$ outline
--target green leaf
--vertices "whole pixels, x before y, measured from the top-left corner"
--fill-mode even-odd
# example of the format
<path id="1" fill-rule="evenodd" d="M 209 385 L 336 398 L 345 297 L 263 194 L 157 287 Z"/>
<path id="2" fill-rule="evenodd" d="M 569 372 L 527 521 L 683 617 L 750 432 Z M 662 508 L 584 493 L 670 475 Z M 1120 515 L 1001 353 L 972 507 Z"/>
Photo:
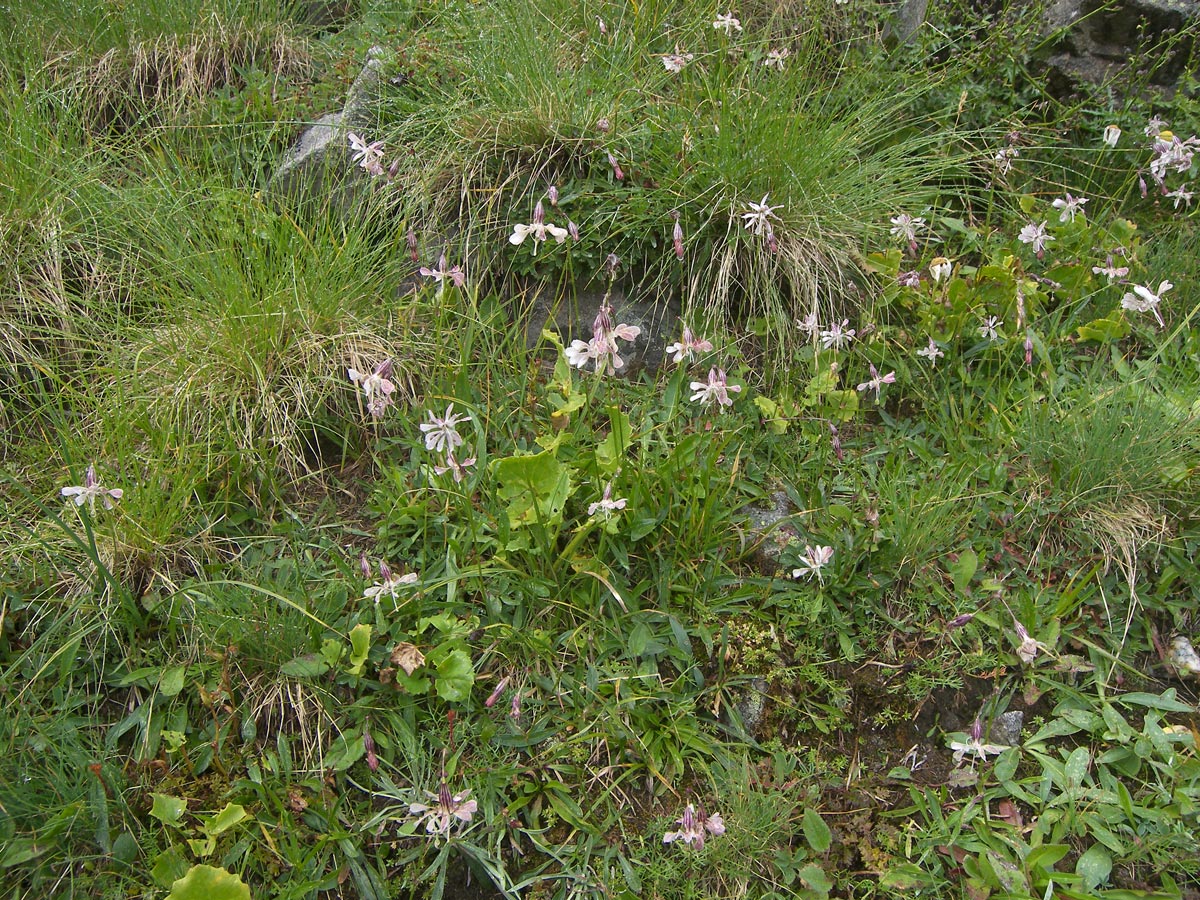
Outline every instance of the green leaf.
<path id="1" fill-rule="evenodd" d="M 832 834 L 820 815 L 813 808 L 806 808 L 803 816 L 802 825 L 807 842 L 814 852 L 822 854 L 828 850 L 832 842 Z"/>
<path id="2" fill-rule="evenodd" d="M 1078 747 L 1069 755 L 1064 767 L 1064 773 L 1069 785 L 1076 788 L 1081 785 L 1090 765 L 1091 755 L 1088 747 Z"/>
<path id="3" fill-rule="evenodd" d="M 1172 688 L 1159 695 L 1142 692 L 1131 692 L 1120 695 L 1114 698 L 1115 701 L 1165 711 L 1195 713 L 1196 707 L 1176 699 L 1176 690 Z"/>
<path id="4" fill-rule="evenodd" d="M 150 815 L 167 825 L 174 826 L 178 825 L 187 807 L 187 800 L 163 794 L 152 793 L 152 807 Z"/>
<path id="5" fill-rule="evenodd" d="M 223 833 L 243 821 L 253 817 L 240 805 L 231 803 L 218 813 L 201 823 L 201 830 L 210 836 L 215 836 Z"/>
<path id="6" fill-rule="evenodd" d="M 597 446 L 595 453 L 597 463 L 602 472 L 610 476 L 619 467 L 632 440 L 630 422 L 628 416 L 616 406 L 611 406 L 607 409 L 610 425 L 609 435 Z"/>
<path id="7" fill-rule="evenodd" d="M 155 884 L 164 889 L 169 889 L 173 883 L 185 876 L 188 871 L 188 864 L 181 847 L 176 845 L 169 848 L 156 856 L 150 874 Z"/>
<path id="8" fill-rule="evenodd" d="M 1130 325 L 1123 315 L 1115 310 L 1107 316 L 1078 327 L 1078 335 L 1080 340 L 1107 343 L 1123 339 L 1130 332 Z"/>
<path id="9" fill-rule="evenodd" d="M 159 692 L 165 697 L 173 697 L 178 695 L 183 689 L 185 682 L 186 666 L 173 666 L 165 670 L 159 683 Z"/>
<path id="10" fill-rule="evenodd" d="M 357 732 L 340 734 L 333 742 L 322 761 L 322 766 L 327 769 L 341 772 L 346 770 L 365 755 L 365 746 L 361 733 Z"/>
<path id="11" fill-rule="evenodd" d="M 1032 849 L 1026 858 L 1026 868 L 1032 872 L 1040 869 L 1047 874 L 1054 871 L 1054 867 L 1070 850 L 1070 846 L 1061 844 L 1048 844 Z"/>
<path id="12" fill-rule="evenodd" d="M 1076 865 L 1076 873 L 1082 877 L 1084 891 L 1093 891 L 1101 884 L 1107 881 L 1112 869 L 1112 859 L 1107 849 L 1099 844 L 1095 844 L 1079 858 Z"/>
<path id="13" fill-rule="evenodd" d="M 965 594 L 969 588 L 970 583 L 978 568 L 978 556 L 972 548 L 963 551 L 955 562 L 951 565 L 950 570 L 955 590 L 959 594 Z"/>
<path id="14" fill-rule="evenodd" d="M 295 658 L 283 664 L 280 668 L 281 675 L 292 678 L 317 678 L 327 673 L 331 667 L 329 663 L 318 654 L 310 653 Z"/>
<path id="15" fill-rule="evenodd" d="M 359 624 L 352 629 L 349 635 L 351 646 L 350 666 L 347 670 L 349 674 L 357 676 L 362 674 L 369 654 L 372 630 L 372 626 L 367 624 Z"/>
<path id="16" fill-rule="evenodd" d="M 174 882 L 167 900 L 250 900 L 250 890 L 242 881 L 239 876 L 224 869 L 205 865 L 196 865 L 189 870 L 184 877 Z"/>
<path id="17" fill-rule="evenodd" d="M 809 864 L 799 869 L 796 873 L 810 889 L 821 895 L 828 895 L 834 886 L 822 868 L 816 864 Z"/>
<path id="18" fill-rule="evenodd" d="M 508 503 L 507 510 L 510 527 L 514 529 L 535 524 L 553 526 L 561 523 L 563 509 L 574 488 L 571 477 L 571 469 L 563 466 L 551 452 L 547 451 L 538 454 L 508 457 L 493 463 L 493 473 L 499 486 L 498 491 L 500 497 Z"/>
<path id="19" fill-rule="evenodd" d="M 474 670 L 469 655 L 460 648 L 452 651 L 437 664 L 436 691 L 439 697 L 448 702 L 461 702 L 468 697 L 474 681 Z"/>

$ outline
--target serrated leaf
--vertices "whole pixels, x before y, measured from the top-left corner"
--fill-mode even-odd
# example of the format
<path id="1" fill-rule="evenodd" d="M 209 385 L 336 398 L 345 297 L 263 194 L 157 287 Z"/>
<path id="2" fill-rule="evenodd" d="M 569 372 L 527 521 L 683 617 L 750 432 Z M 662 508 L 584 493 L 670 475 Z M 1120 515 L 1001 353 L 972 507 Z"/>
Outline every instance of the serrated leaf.
<path id="1" fill-rule="evenodd" d="M 810 807 L 805 809 L 802 824 L 806 840 L 815 853 L 823 854 L 828 850 L 832 842 L 831 831 L 825 823 L 819 813 Z"/>
<path id="2" fill-rule="evenodd" d="M 248 886 L 243 883 L 239 876 L 221 868 L 204 865 L 196 865 L 189 870 L 184 877 L 174 882 L 167 900 L 250 900 L 250 891 Z"/>
<path id="3" fill-rule="evenodd" d="M 157 793 L 152 793 L 152 807 L 150 811 L 150 815 L 166 825 L 178 826 L 187 807 L 187 803 L 185 799 Z"/>

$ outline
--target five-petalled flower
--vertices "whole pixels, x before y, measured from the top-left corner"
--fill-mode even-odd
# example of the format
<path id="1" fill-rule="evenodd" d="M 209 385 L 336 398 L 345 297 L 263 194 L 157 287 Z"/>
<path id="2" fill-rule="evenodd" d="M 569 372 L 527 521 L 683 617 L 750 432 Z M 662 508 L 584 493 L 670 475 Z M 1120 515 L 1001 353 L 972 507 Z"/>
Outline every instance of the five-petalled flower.
<path id="1" fill-rule="evenodd" d="M 469 789 L 453 796 L 443 781 L 436 793 L 425 791 L 426 795 L 434 803 L 411 803 L 409 809 L 410 815 L 417 816 L 425 822 L 426 833 L 448 836 L 451 828 L 457 822 L 469 823 L 477 809 L 477 801 L 468 798 L 470 793 Z"/>
<path id="2" fill-rule="evenodd" d="M 1017 240 L 1027 244 L 1031 244 L 1038 259 L 1044 258 L 1046 244 L 1056 239 L 1046 231 L 1046 221 L 1035 224 L 1031 222 L 1022 227 Z"/>
<path id="3" fill-rule="evenodd" d="M 63 487 L 59 493 L 64 497 L 73 497 L 76 506 L 82 506 L 85 502 L 89 504 L 89 509 L 94 513 L 96 499 L 100 497 L 106 509 L 113 509 L 115 501 L 120 500 L 123 496 L 123 490 L 118 488 L 112 489 L 105 488 L 98 482 L 93 464 L 89 466 L 85 474 L 84 485 Z"/>
<path id="4" fill-rule="evenodd" d="M 718 14 L 715 20 L 712 24 L 714 29 L 722 31 L 727 35 L 737 32 L 741 32 L 743 29 L 739 19 L 737 19 L 732 12 L 724 14 Z"/>
<path id="5" fill-rule="evenodd" d="M 1137 312 L 1152 312 L 1160 327 L 1166 326 L 1159 309 L 1163 295 L 1174 287 L 1172 283 L 1164 280 L 1160 283 L 1157 292 L 1153 292 L 1147 287 L 1143 285 L 1135 285 L 1132 293 L 1126 293 L 1122 299 L 1121 306 L 1125 309 Z"/>
<path id="6" fill-rule="evenodd" d="M 769 195 L 765 195 L 760 203 L 749 202 L 747 212 L 741 214 L 744 227 L 756 235 L 763 235 L 768 233 L 771 218 L 778 219 L 774 211 L 784 207 L 780 205 L 772 206 L 767 203 Z"/>
<path id="7" fill-rule="evenodd" d="M 719 407 L 724 406 L 732 406 L 733 401 L 729 396 L 730 391 L 737 393 L 741 391 L 741 385 L 728 385 L 726 373 L 723 369 L 712 367 L 709 373 L 707 382 L 694 381 L 689 384 L 693 392 L 690 400 L 706 405 L 714 403 Z"/>
<path id="8" fill-rule="evenodd" d="M 1086 198 L 1072 196 L 1070 193 L 1066 193 L 1062 198 L 1055 199 L 1052 203 L 1052 207 L 1060 210 L 1059 222 L 1074 222 L 1076 214 L 1084 214 L 1083 207 L 1090 201 Z"/>
<path id="9" fill-rule="evenodd" d="M 983 743 L 982 738 L 983 729 L 981 721 L 977 717 L 972 726 L 968 741 L 950 741 L 950 747 L 954 752 L 954 761 L 956 766 L 961 764 L 965 756 L 969 755 L 986 761 L 988 755 L 998 755 L 1008 749 L 1009 746 Z"/>
<path id="10" fill-rule="evenodd" d="M 535 207 L 533 221 L 528 224 L 516 224 L 512 233 L 509 237 L 509 242 L 514 245 L 521 245 L 527 237 L 532 237 L 534 255 L 540 242 L 545 242 L 550 236 L 558 243 L 562 243 L 569 235 L 568 230 L 545 221 L 544 207 L 539 199 Z"/>
<path id="11" fill-rule="evenodd" d="M 804 554 L 800 559 L 798 568 L 793 569 L 792 574 L 793 579 L 802 577 L 810 579 L 815 576 L 819 583 L 823 583 L 822 569 L 831 562 L 834 554 L 834 549 L 830 546 L 821 546 L 813 547 L 806 545 Z"/>
<path id="12" fill-rule="evenodd" d="M 348 378 L 360 387 L 363 392 L 370 415 L 376 419 L 382 418 L 386 410 L 393 402 L 392 394 L 396 388 L 391 379 L 393 369 L 392 361 L 388 359 L 378 364 L 373 372 L 369 374 L 362 373 L 353 368 L 347 370 Z"/>
<path id="13" fill-rule="evenodd" d="M 438 284 L 439 294 L 443 291 L 447 281 L 460 288 L 465 284 L 466 277 L 461 267 L 457 265 L 451 268 L 447 268 L 447 262 L 444 252 L 440 256 L 437 268 L 421 267 L 419 271 L 422 276 L 434 279 Z"/>
<path id="14" fill-rule="evenodd" d="M 667 346 L 666 353 L 673 354 L 673 362 L 677 364 L 682 363 L 685 358 L 689 360 L 693 359 L 699 354 L 713 351 L 713 344 L 706 339 L 696 337 L 689 327 L 685 325 L 681 340 Z"/>
<path id="15" fill-rule="evenodd" d="M 936 360 L 945 354 L 933 338 L 929 336 L 927 348 L 916 351 L 917 355 L 929 360 L 931 366 L 936 366 Z"/>
<path id="16" fill-rule="evenodd" d="M 369 143 L 356 134 L 350 133 L 348 137 L 353 153 L 352 161 L 357 163 L 372 176 L 379 176 L 385 174 L 382 164 L 384 143 L 382 140 Z"/>
<path id="17" fill-rule="evenodd" d="M 616 512 L 625 508 L 627 502 L 626 498 L 611 499 L 612 484 L 611 480 L 605 487 L 601 499 L 589 505 L 588 510 L 588 516 L 595 516 L 599 513 L 603 519 L 608 519 Z"/>
<path id="18" fill-rule="evenodd" d="M 843 320 L 840 324 L 835 322 L 826 330 L 821 330 L 819 334 L 821 343 L 824 348 L 839 350 L 850 343 L 856 337 L 856 330 L 849 328 L 849 320 Z"/>
<path id="19" fill-rule="evenodd" d="M 857 392 L 863 392 L 870 390 L 874 390 L 876 394 L 876 400 L 879 399 L 881 389 L 884 384 L 888 384 L 895 383 L 896 379 L 895 371 L 891 372 L 884 376 L 880 376 L 873 364 L 869 364 L 871 374 L 871 378 L 866 382 L 857 385 Z"/>
<path id="20" fill-rule="evenodd" d="M 381 561 L 380 566 L 381 581 L 370 586 L 364 590 L 363 598 L 374 599 L 377 603 L 386 594 L 396 600 L 399 587 L 403 585 L 411 585 L 417 583 L 419 576 L 415 571 L 403 574 L 393 573 L 386 562 Z"/>
<path id="21" fill-rule="evenodd" d="M 459 423 L 470 421 L 472 417 L 466 413 L 459 415 L 454 413 L 454 403 L 447 406 L 446 415 L 440 418 L 431 411 L 426 412 L 430 421 L 419 425 L 420 429 L 424 434 L 425 445 L 428 450 L 438 452 L 445 450 L 451 451 L 463 444 L 463 439 L 456 429 Z"/>
<path id="22" fill-rule="evenodd" d="M 615 371 L 624 367 L 624 360 L 620 357 L 617 339 L 633 343 L 641 333 L 641 328 L 623 323 L 613 325 L 612 320 L 613 308 L 606 299 L 602 302 L 593 323 L 593 336 L 590 341 L 574 340 L 564 351 L 569 364 L 578 368 L 582 368 L 593 361 L 596 373 Z M 611 254 L 610 259 L 617 259 Z"/>
<path id="23" fill-rule="evenodd" d="M 664 833 L 664 843 L 671 843 L 677 840 L 693 846 L 698 850 L 703 849 L 707 833 L 716 836 L 724 834 L 725 826 L 719 812 L 705 818 L 703 806 L 698 814 L 693 804 L 689 803 L 686 807 L 681 818 L 676 822 L 681 826 L 680 830 Z"/>

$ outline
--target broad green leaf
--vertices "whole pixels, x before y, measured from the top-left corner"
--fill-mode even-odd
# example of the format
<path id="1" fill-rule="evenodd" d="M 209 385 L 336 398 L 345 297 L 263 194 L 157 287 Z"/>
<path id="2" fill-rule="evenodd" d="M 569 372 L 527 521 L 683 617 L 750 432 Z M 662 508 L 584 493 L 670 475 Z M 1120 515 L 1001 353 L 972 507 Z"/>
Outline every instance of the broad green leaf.
<path id="1" fill-rule="evenodd" d="M 349 635 L 351 646 L 350 666 L 347 670 L 349 674 L 357 676 L 362 674 L 369 654 L 372 630 L 372 625 L 360 623 L 353 628 Z"/>
<path id="2" fill-rule="evenodd" d="M 201 830 L 212 837 L 223 833 L 243 821 L 253 817 L 240 805 L 231 803 L 215 815 L 201 823 Z"/>
<path id="3" fill-rule="evenodd" d="M 152 807 L 150 815 L 167 825 L 174 826 L 178 825 L 187 807 L 187 803 L 185 799 L 157 793 L 152 793 Z"/>
<path id="4" fill-rule="evenodd" d="M 242 881 L 239 876 L 224 869 L 205 865 L 196 865 L 191 868 L 184 877 L 174 882 L 167 900 L 250 900 L 250 890 Z"/>
<path id="5" fill-rule="evenodd" d="M 172 884 L 186 875 L 189 867 L 181 847 L 177 845 L 169 848 L 156 856 L 150 874 L 155 884 L 164 889 L 170 889 Z"/>
<path id="6" fill-rule="evenodd" d="M 1093 891 L 1102 884 L 1107 881 L 1112 869 L 1112 859 L 1107 849 L 1099 844 L 1095 844 L 1078 859 L 1076 866 L 1076 874 L 1082 876 L 1084 891 Z"/>
<path id="7" fill-rule="evenodd" d="M 185 682 L 186 666 L 173 666 L 165 670 L 159 683 L 159 692 L 166 697 L 173 697 L 178 695 L 183 689 Z"/>
<path id="8" fill-rule="evenodd" d="M 802 825 L 807 842 L 814 852 L 822 854 L 828 850 L 832 842 L 832 834 L 820 815 L 813 808 L 806 808 L 803 816 Z"/>
<path id="9" fill-rule="evenodd" d="M 339 771 L 345 771 L 365 755 L 365 745 L 360 731 L 340 734 L 333 742 L 322 761 L 323 768 Z"/>
<path id="10" fill-rule="evenodd" d="M 537 454 L 504 458 L 493 463 L 493 473 L 499 486 L 498 491 L 501 498 L 507 502 L 507 511 L 510 527 L 514 529 L 535 524 L 553 526 L 561 523 L 563 509 L 574 488 L 571 477 L 571 469 L 562 465 L 552 453 L 547 451 Z"/>
<path id="11" fill-rule="evenodd" d="M 1104 318 L 1094 320 L 1078 327 L 1078 335 L 1081 340 L 1107 343 L 1123 339 L 1130 332 L 1130 325 L 1123 315 L 1114 310 L 1110 315 Z"/>
<path id="12" fill-rule="evenodd" d="M 959 594 L 965 594 L 978 568 L 978 557 L 974 550 L 968 549 L 960 553 L 958 559 L 951 565 L 950 569 L 955 590 Z"/>
<path id="13" fill-rule="evenodd" d="M 437 664 L 436 690 L 439 697 L 448 702 L 461 702 L 468 697 L 474 681 L 474 673 L 470 657 L 465 651 L 456 648 Z"/>
<path id="14" fill-rule="evenodd" d="M 812 890 L 822 895 L 828 895 L 834 886 L 822 868 L 816 864 L 809 864 L 799 869 L 796 874 Z"/>
<path id="15" fill-rule="evenodd" d="M 597 446 L 595 453 L 598 466 L 605 474 L 610 475 L 619 468 L 632 439 L 629 417 L 615 405 L 607 408 L 610 425 L 609 435 Z"/>
<path id="16" fill-rule="evenodd" d="M 1046 873 L 1052 872 L 1055 866 L 1070 850 L 1069 845 L 1057 844 L 1048 844 L 1032 849 L 1026 858 L 1026 867 L 1032 872 L 1039 869 Z"/>
<path id="17" fill-rule="evenodd" d="M 1172 688 L 1159 695 L 1142 692 L 1131 692 L 1119 695 L 1113 699 L 1122 703 L 1146 707 L 1163 711 L 1196 713 L 1196 707 L 1176 699 L 1176 690 Z"/>
<path id="18" fill-rule="evenodd" d="M 318 654 L 310 653 L 295 658 L 280 666 L 280 673 L 286 677 L 295 678 L 317 678 L 327 673 L 330 668 L 329 663 Z"/>
<path id="19" fill-rule="evenodd" d="M 1064 773 L 1069 785 L 1076 788 L 1081 785 L 1090 765 L 1091 757 L 1089 747 L 1078 747 L 1069 755 L 1064 767 Z"/>

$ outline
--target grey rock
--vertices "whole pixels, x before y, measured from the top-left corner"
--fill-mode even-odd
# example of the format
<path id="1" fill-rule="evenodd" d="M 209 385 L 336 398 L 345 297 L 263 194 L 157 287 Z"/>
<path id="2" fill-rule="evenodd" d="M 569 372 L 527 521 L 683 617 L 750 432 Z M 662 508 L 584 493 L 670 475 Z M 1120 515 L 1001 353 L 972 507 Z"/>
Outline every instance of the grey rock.
<path id="1" fill-rule="evenodd" d="M 733 710 L 746 735 L 757 739 L 765 717 L 768 697 L 768 686 L 764 678 L 756 676 L 751 681 L 749 685 L 739 693 L 734 703 Z"/>
<path id="2" fill-rule="evenodd" d="M 992 723 L 989 736 L 989 742 L 1005 746 L 1018 746 L 1021 742 L 1021 735 L 1024 719 L 1024 712 L 1019 710 L 1011 710 L 997 716 Z"/>
<path id="3" fill-rule="evenodd" d="M 574 298 L 556 299 L 551 285 L 538 285 L 514 301 L 514 315 L 525 322 L 526 345 L 531 348 L 537 346 L 543 329 L 548 328 L 557 332 L 565 344 L 577 339 L 588 340 L 592 337 L 592 325 L 601 304 L 607 296 L 614 310 L 613 324 L 623 323 L 642 329 L 633 343 L 621 342 L 621 357 L 625 362 L 619 374 L 629 376 L 646 369 L 653 371 L 662 366 L 665 358 L 665 346 L 672 341 L 671 332 L 678 327 L 679 304 L 671 298 L 635 300 L 628 296 L 625 289 L 619 284 L 607 291 L 597 285 L 582 287 Z"/>
<path id="4" fill-rule="evenodd" d="M 928 0 L 903 0 L 895 14 L 887 23 L 884 30 L 883 38 L 888 46 L 900 46 L 909 42 L 925 21 L 928 5 Z"/>
<path id="5" fill-rule="evenodd" d="M 743 508 L 742 513 L 745 517 L 747 532 L 746 541 L 750 554 L 750 560 L 757 570 L 766 575 L 773 575 L 779 572 L 782 552 L 788 545 L 797 541 L 800 535 L 790 521 L 796 511 L 785 493 L 779 491 L 772 494 L 768 503 L 760 503 Z"/>
<path id="6" fill-rule="evenodd" d="M 347 212 L 370 185 L 371 177 L 351 163 L 348 136 L 351 132 L 368 132 L 374 120 L 373 107 L 385 75 L 384 50 L 374 46 L 369 52 L 363 68 L 351 87 L 342 110 L 324 116 L 303 131 L 285 156 L 272 177 L 270 185 L 272 192 L 296 202 L 313 201 L 331 204 Z"/>

